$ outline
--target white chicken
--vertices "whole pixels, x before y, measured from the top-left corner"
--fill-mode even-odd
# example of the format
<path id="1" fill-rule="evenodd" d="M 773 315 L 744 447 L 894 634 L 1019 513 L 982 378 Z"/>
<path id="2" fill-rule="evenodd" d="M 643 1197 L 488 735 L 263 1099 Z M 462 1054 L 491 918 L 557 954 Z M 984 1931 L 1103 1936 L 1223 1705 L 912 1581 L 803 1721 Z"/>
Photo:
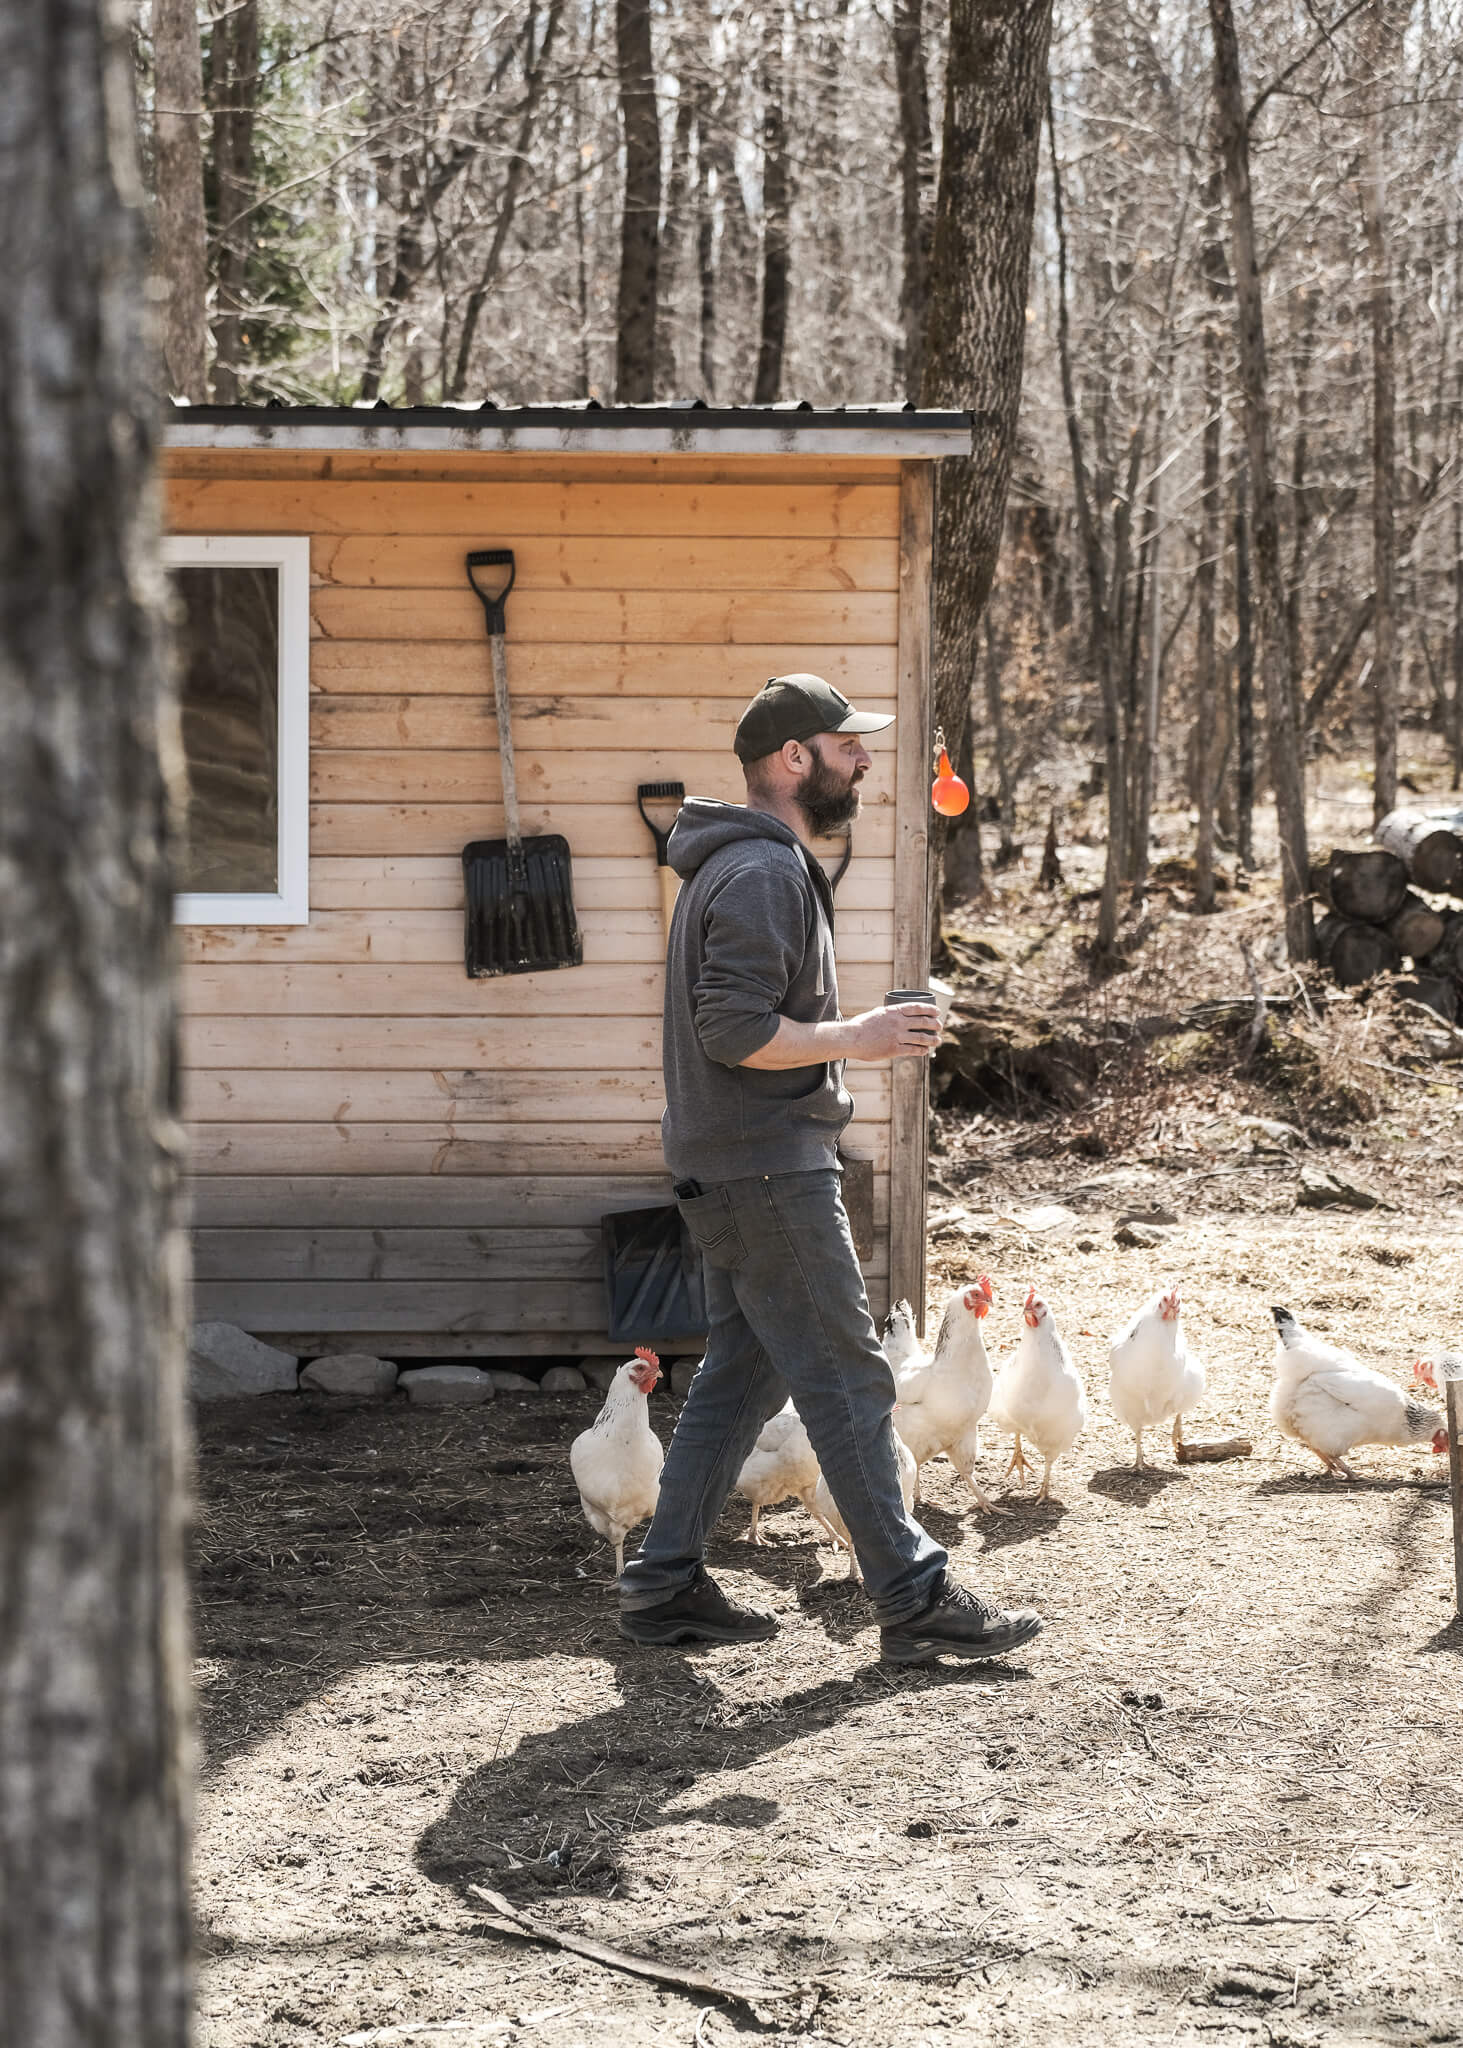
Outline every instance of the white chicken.
<path id="1" fill-rule="evenodd" d="M 975 1472 L 979 1425 L 991 1402 L 993 1379 L 980 1328 L 993 1302 L 993 1288 L 988 1275 L 981 1275 L 973 1285 L 956 1291 L 946 1303 L 933 1352 L 928 1356 L 913 1342 L 898 1361 L 892 1357 L 899 1407 L 898 1431 L 917 1461 L 915 1500 L 920 1499 L 918 1471 L 933 1456 L 943 1451 L 966 1481 L 983 1511 L 1004 1514 L 984 1491 Z M 890 1325 L 909 1306 L 901 1302 L 890 1315 Z M 884 1347 L 890 1357 L 890 1330 L 886 1324 Z"/>
<path id="2" fill-rule="evenodd" d="M 736 1490 L 752 1503 L 750 1542 L 760 1546 L 767 1540 L 758 1531 L 761 1510 L 796 1495 L 810 1515 L 814 1515 L 813 1498 L 821 1471 L 802 1422 L 791 1399 L 764 1425 L 736 1480 Z"/>
<path id="3" fill-rule="evenodd" d="M 1405 1445 L 1430 1441 L 1434 1453 L 1447 1453 L 1448 1435 L 1439 1413 L 1409 1398 L 1389 1379 L 1360 1363 L 1352 1353 L 1310 1334 L 1286 1307 L 1272 1307 L 1277 1335 L 1276 1376 L 1270 1399 L 1270 1413 L 1280 1430 L 1315 1453 L 1328 1472 L 1358 1477 L 1345 1462 L 1345 1453 L 1360 1444 Z"/>
<path id="4" fill-rule="evenodd" d="M 1435 1393 L 1441 1392 L 1448 1382 L 1463 1379 L 1463 1356 L 1449 1352 L 1440 1352 L 1433 1355 L 1425 1355 L 1415 1360 L 1413 1368 L 1413 1384 L 1426 1386 Z"/>
<path id="5" fill-rule="evenodd" d="M 1023 1437 L 1031 1441 L 1046 1460 L 1038 1501 L 1049 1500 L 1052 1465 L 1075 1443 L 1087 1423 L 1088 1407 L 1085 1390 L 1048 1308 L 1032 1286 L 1023 1307 L 1023 1326 L 1015 1353 L 997 1374 L 989 1412 L 993 1422 L 1015 1433 L 1015 1447 L 1006 1471 L 1017 1470 L 1023 1484 L 1028 1467 L 1023 1451 Z"/>
<path id="6" fill-rule="evenodd" d="M 655 1513 L 664 1454 L 662 1444 L 649 1425 L 647 1399 L 662 1372 L 656 1352 L 637 1347 L 635 1357 L 618 1367 L 596 1421 L 573 1440 L 569 1462 L 585 1517 L 594 1530 L 615 1546 L 616 1578 L 624 1570 L 624 1541 L 629 1530 Z"/>
<path id="7" fill-rule="evenodd" d="M 1136 1442 L 1135 1471 L 1147 1470 L 1143 1449 L 1143 1431 L 1173 1417 L 1172 1438 L 1176 1452 L 1182 1444 L 1182 1416 L 1199 1402 L 1205 1391 L 1204 1367 L 1188 1348 L 1182 1330 L 1179 1290 L 1171 1285 L 1148 1301 L 1114 1340 L 1110 1354 L 1109 1399 L 1117 1418 L 1134 1433 Z"/>
<path id="8" fill-rule="evenodd" d="M 897 1374 L 901 1366 L 920 1355 L 920 1347 L 915 1328 L 915 1320 L 911 1304 L 908 1299 L 901 1299 L 892 1306 L 886 1316 L 882 1339 L 882 1347 L 889 1365 Z"/>
<path id="9" fill-rule="evenodd" d="M 814 1521 L 820 1523 L 837 1545 L 847 1550 L 849 1559 L 849 1579 L 862 1583 L 861 1571 L 848 1530 L 836 1506 L 826 1480 L 820 1473 L 817 1482 L 810 1511 Z M 903 1440 L 897 1420 L 894 1429 L 894 1441 L 898 1462 L 901 1491 L 907 1514 L 913 1509 L 917 1469 L 914 1455 Z"/>

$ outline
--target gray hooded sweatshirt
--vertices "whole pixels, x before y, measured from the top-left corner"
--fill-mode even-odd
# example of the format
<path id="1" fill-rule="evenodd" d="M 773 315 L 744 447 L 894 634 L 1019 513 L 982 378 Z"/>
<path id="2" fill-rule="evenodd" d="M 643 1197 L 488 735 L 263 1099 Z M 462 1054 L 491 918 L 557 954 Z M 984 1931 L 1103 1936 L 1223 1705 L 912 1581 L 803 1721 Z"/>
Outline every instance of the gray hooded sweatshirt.
<path id="1" fill-rule="evenodd" d="M 668 942 L 663 1044 L 667 1106 L 663 1120 L 663 1147 L 673 1178 L 709 1183 L 834 1166 L 837 1141 L 853 1112 L 840 1061 L 771 1072 L 738 1064 L 773 1039 L 780 1015 L 806 1024 L 839 1018 L 834 956 L 832 892 L 820 864 L 806 855 L 795 833 L 772 815 L 740 805 L 693 797 L 683 805 L 669 841 L 669 860 L 682 879 Z"/>

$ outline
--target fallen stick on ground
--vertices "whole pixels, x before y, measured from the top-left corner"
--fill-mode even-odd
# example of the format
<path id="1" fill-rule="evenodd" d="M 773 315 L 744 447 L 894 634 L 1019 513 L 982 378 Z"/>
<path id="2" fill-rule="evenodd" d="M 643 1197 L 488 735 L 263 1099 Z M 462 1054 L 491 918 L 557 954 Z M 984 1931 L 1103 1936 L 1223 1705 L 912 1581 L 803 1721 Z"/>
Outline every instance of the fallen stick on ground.
<path id="1" fill-rule="evenodd" d="M 744 2007 L 760 2017 L 760 2010 L 797 1995 L 781 1987 L 741 1983 L 661 1963 L 602 1944 L 591 1939 L 562 1932 L 523 1914 L 500 1894 L 477 1885 L 467 1885 L 468 1895 L 492 1907 L 492 1916 L 475 1923 L 475 1927 L 556 1947 L 612 1968 L 687 1991 L 711 1996 Z"/>
<path id="2" fill-rule="evenodd" d="M 1218 1462 L 1239 1458 L 1246 1458 L 1252 1455 L 1253 1447 L 1251 1440 L 1237 1437 L 1229 1439 L 1206 1441 L 1183 1441 L 1176 1446 L 1176 1459 L 1181 1464 L 1205 1462 Z"/>

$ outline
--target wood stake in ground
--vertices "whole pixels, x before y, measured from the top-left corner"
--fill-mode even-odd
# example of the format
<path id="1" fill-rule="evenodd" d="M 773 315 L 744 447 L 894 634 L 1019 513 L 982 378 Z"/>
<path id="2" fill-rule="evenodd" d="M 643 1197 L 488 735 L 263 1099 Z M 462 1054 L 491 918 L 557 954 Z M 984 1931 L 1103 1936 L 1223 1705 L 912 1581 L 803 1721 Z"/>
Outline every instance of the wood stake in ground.
<path id="1" fill-rule="evenodd" d="M 1458 1614 L 1463 1615 L 1463 1379 L 1451 1379 L 1446 1382 L 1446 1402 L 1449 1442 L 1452 1528 L 1455 1578 L 1455 1597 Z"/>

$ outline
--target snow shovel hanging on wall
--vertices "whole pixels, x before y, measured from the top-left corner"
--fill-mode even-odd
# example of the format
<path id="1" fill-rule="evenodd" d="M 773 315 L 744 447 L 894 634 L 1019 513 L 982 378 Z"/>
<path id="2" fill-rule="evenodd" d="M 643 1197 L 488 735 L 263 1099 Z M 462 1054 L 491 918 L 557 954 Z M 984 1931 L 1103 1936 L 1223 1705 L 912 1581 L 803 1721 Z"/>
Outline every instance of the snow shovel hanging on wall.
<path id="1" fill-rule="evenodd" d="M 538 834 L 524 840 L 519 819 L 505 652 L 506 601 L 517 574 L 513 552 L 508 549 L 473 550 L 466 557 L 467 580 L 484 608 L 492 664 L 506 838 L 470 842 L 462 851 L 466 910 L 465 963 L 467 976 L 478 978 L 582 964 L 582 942 L 573 903 L 571 857 L 567 839 L 560 834 Z"/>

